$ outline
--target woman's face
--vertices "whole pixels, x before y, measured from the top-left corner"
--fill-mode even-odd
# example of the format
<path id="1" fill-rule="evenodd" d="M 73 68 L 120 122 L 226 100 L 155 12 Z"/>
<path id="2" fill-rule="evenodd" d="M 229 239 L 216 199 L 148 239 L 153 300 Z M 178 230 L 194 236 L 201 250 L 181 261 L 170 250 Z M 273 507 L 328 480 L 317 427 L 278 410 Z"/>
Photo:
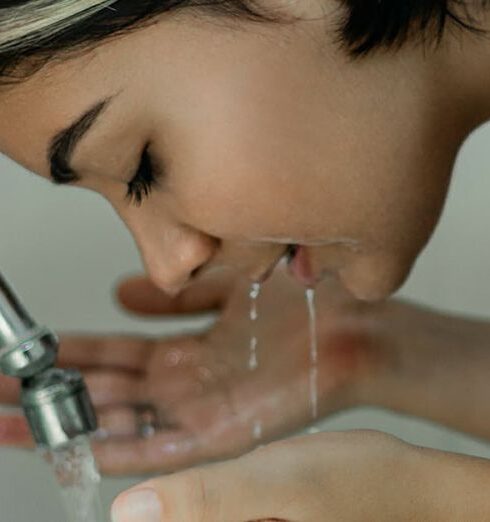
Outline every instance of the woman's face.
<path id="1" fill-rule="evenodd" d="M 50 179 L 49 151 L 58 150 L 57 157 L 66 156 L 79 177 L 76 185 L 97 191 L 111 203 L 132 232 L 154 283 L 169 292 L 176 292 L 197 272 L 227 266 L 239 269 L 252 280 L 261 280 L 291 244 L 304 246 L 293 263 L 298 279 L 310 281 L 335 272 L 356 296 L 372 300 L 389 294 L 401 284 L 433 229 L 442 206 L 454 156 L 462 137 L 457 128 L 440 92 L 433 86 L 442 81 L 434 66 L 437 56 L 423 58 L 422 50 L 410 49 L 353 62 L 335 44 L 333 11 L 322 19 L 284 24 L 238 22 L 193 17 L 184 11 L 98 47 L 93 51 L 48 66 L 36 75 L 0 95 L 0 149 L 35 173 Z M 315 16 L 315 1 L 301 3 L 303 14 Z M 151 170 L 157 181 L 146 198 Z M 77 136 L 61 137 L 61 131 L 71 128 Z M 92 112 L 76 128 L 72 125 L 92 108 Z M 50 147 L 55 136 L 58 147 Z"/>

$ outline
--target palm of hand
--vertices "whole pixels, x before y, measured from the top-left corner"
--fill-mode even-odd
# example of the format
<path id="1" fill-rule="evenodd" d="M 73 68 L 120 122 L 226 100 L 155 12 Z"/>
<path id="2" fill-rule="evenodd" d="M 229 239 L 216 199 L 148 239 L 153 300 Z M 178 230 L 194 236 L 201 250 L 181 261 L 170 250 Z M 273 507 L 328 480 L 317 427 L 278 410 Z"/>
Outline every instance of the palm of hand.
<path id="1" fill-rule="evenodd" d="M 65 365 L 76 365 L 83 370 L 97 408 L 104 438 L 95 447 L 102 469 L 112 474 L 173 470 L 200 462 L 241 454 L 255 445 L 296 430 L 311 421 L 308 380 L 310 364 L 309 348 L 310 338 L 305 291 L 279 271 L 264 285 L 258 300 L 258 320 L 252 325 L 250 318 L 249 284 L 235 277 L 222 274 L 195 284 L 176 300 L 165 296 L 142 278 L 127 282 L 121 289 L 120 298 L 126 308 L 143 314 L 162 315 L 194 313 L 214 309 L 220 312 L 218 322 L 205 334 L 170 339 L 92 338 L 66 338 L 63 343 L 62 356 Z M 368 353 L 361 308 L 325 285 L 318 288 L 316 299 L 318 316 L 320 404 L 322 414 L 348 406 L 351 399 L 351 385 Z M 143 437 L 138 432 L 136 409 L 140 411 L 142 405 L 150 405 L 161 427 L 149 436 Z M 257 337 L 258 367 L 251 372 L 249 364 L 251 334 Z"/>

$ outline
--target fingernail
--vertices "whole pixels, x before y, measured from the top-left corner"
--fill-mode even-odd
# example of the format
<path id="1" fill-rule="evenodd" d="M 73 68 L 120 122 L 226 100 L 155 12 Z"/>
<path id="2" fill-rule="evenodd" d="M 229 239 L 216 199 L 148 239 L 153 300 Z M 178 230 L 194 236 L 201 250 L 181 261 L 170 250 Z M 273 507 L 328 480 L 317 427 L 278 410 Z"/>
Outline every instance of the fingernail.
<path id="1" fill-rule="evenodd" d="M 113 505 L 111 512 L 112 522 L 139 522 L 143 520 L 146 522 L 162 522 L 162 512 L 159 499 L 155 491 L 151 489 L 139 489 L 127 492 L 118 498 Z"/>

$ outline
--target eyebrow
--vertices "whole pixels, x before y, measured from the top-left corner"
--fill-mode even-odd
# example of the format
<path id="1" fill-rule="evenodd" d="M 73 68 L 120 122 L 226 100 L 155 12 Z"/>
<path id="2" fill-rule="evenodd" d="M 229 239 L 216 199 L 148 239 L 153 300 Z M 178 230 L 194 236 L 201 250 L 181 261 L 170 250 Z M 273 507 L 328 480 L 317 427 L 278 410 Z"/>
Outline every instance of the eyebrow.
<path id="1" fill-rule="evenodd" d="M 80 180 L 80 175 L 74 170 L 70 164 L 73 155 L 77 146 L 95 124 L 99 116 L 109 105 L 112 100 L 112 96 L 98 102 L 90 108 L 68 127 L 56 134 L 51 140 L 48 149 L 48 160 L 50 167 L 50 174 L 53 181 L 57 184 L 66 184 L 73 183 Z"/>

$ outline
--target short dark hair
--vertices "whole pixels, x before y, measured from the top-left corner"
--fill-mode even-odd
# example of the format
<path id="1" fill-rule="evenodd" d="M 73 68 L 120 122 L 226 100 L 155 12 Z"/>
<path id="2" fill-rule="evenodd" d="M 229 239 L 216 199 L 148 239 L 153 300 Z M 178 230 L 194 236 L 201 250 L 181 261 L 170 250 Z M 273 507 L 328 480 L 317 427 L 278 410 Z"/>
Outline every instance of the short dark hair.
<path id="1" fill-rule="evenodd" d="M 396 49 L 400 47 L 408 40 L 413 39 L 425 42 L 439 42 L 443 35 L 448 25 L 477 33 L 483 32 L 475 20 L 475 13 L 471 8 L 478 7 L 485 8 L 487 0 L 470 0 L 474 5 L 469 4 L 463 0 L 341 0 L 347 10 L 340 29 L 341 41 L 353 56 L 364 56 L 379 48 Z"/>
<path id="2" fill-rule="evenodd" d="M 25 79 L 51 60 L 69 51 L 83 49 L 151 22 L 159 15 L 186 8 L 212 11 L 229 18 L 241 19 L 246 18 L 251 21 L 281 23 L 281 18 L 276 18 L 261 7 L 260 0 L 114 0 L 109 7 L 97 11 L 92 15 L 77 21 L 47 38 L 41 34 L 25 43 L 19 42 L 15 46 L 0 47 L 0 84 L 6 84 Z M 340 44 L 354 57 L 361 57 L 382 49 L 396 49 L 412 38 L 420 37 L 425 41 L 429 38 L 434 41 L 440 40 L 448 24 L 475 31 L 479 30 L 473 22 L 463 0 L 338 0 L 342 12 L 338 31 Z M 0 0 L 0 23 L 18 8 L 28 9 L 32 0 Z M 30 64 L 27 68 L 18 65 Z M 484 5 L 486 0 L 479 0 Z"/>
<path id="3" fill-rule="evenodd" d="M 0 85 L 14 83 L 24 79 L 37 71 L 48 62 L 62 54 L 72 51 L 89 48 L 98 43 L 136 29 L 151 23 L 160 15 L 184 9 L 198 9 L 202 12 L 207 11 L 230 18 L 247 18 L 252 20 L 265 19 L 265 15 L 259 15 L 252 7 L 252 3 L 247 0 L 117 0 L 106 2 L 100 0 L 101 8 L 94 11 L 93 15 L 78 19 L 55 33 L 45 31 L 6 47 L 4 51 L 0 46 Z M 32 0 L 0 0 L 0 22 L 21 7 L 28 11 Z M 56 0 L 52 0 L 51 4 L 56 4 Z"/>

